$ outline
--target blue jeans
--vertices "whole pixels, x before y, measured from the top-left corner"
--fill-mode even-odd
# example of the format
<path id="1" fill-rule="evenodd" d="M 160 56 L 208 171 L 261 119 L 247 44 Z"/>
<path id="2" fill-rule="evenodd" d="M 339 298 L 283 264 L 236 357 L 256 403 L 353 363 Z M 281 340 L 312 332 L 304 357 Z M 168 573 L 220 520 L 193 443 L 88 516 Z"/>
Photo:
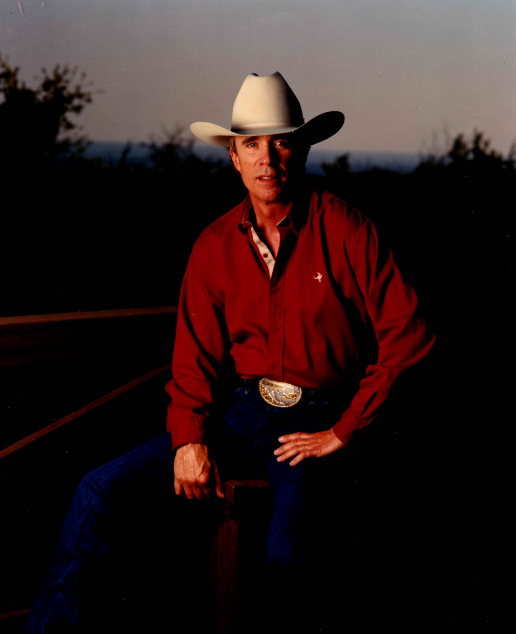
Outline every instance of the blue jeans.
<path id="1" fill-rule="evenodd" d="M 138 550 L 139 531 L 134 526 L 144 518 L 143 524 L 155 522 L 157 532 L 178 554 L 199 527 L 215 522 L 220 505 L 218 500 L 188 500 L 174 493 L 174 459 L 169 434 L 163 434 L 128 453 L 88 473 L 78 487 L 65 521 L 43 591 L 33 606 L 26 629 L 26 634 L 76 631 L 83 620 L 91 593 L 121 539 L 124 544 L 134 542 L 134 553 Z M 288 433 L 321 431 L 331 427 L 339 417 L 340 411 L 327 402 L 308 402 L 284 409 L 268 405 L 257 391 L 244 385 L 237 389 L 224 415 L 211 421 L 208 443 L 223 478 L 267 477 L 273 496 L 274 508 L 268 536 L 266 558 L 276 580 L 285 588 L 285 574 L 302 569 L 308 560 L 317 558 L 321 542 L 314 537 L 314 506 L 320 502 L 320 494 L 335 477 L 329 473 L 338 463 L 335 454 L 324 459 L 308 458 L 292 468 L 287 461 L 279 463 L 272 452 L 280 445 L 277 438 Z M 163 566 L 171 566 L 170 575 L 178 575 L 172 564 L 163 561 Z M 203 550 L 190 540 L 189 548 L 199 552 Z M 131 550 L 124 555 L 131 558 Z"/>

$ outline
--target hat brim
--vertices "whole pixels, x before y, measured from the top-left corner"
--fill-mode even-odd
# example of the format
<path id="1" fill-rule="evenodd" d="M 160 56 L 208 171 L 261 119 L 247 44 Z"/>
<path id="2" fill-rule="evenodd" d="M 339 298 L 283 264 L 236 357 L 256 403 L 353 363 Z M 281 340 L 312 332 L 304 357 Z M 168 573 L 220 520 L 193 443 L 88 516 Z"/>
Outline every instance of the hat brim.
<path id="1" fill-rule="evenodd" d="M 297 137 L 301 137 L 310 145 L 321 142 L 334 135 L 342 128 L 345 118 L 342 112 L 330 111 L 316 116 L 301 126 L 295 127 L 282 127 L 256 128 L 248 129 L 243 132 L 236 132 L 208 122 L 195 122 L 190 127 L 192 133 L 201 140 L 212 145 L 229 148 L 231 137 L 243 137 L 295 133 Z"/>

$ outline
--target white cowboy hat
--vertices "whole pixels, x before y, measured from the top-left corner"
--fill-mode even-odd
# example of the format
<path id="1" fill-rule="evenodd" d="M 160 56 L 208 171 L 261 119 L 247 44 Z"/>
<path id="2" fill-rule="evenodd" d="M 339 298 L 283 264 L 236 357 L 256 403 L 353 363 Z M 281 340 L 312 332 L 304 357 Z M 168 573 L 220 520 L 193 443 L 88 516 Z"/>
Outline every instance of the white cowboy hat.
<path id="1" fill-rule="evenodd" d="M 260 77 L 254 73 L 247 76 L 235 100 L 232 115 L 231 130 L 206 122 L 196 122 L 191 125 L 191 132 L 201 140 L 213 145 L 229 147 L 231 137 L 280 134 L 299 131 L 310 145 L 323 141 L 338 132 L 344 123 L 344 115 L 340 112 L 332 111 L 321 114 L 305 123 L 299 101 L 279 71 L 274 74 Z"/>

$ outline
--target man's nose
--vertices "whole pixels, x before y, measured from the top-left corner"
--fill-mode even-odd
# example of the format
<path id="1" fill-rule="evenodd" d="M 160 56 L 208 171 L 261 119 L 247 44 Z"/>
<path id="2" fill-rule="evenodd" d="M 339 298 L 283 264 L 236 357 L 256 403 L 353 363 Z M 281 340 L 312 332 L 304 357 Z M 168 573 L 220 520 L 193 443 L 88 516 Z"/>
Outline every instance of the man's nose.
<path id="1" fill-rule="evenodd" d="M 272 165 L 276 164 L 278 157 L 274 144 L 274 142 L 270 142 L 263 145 L 261 157 L 261 161 L 260 161 L 262 165 Z"/>

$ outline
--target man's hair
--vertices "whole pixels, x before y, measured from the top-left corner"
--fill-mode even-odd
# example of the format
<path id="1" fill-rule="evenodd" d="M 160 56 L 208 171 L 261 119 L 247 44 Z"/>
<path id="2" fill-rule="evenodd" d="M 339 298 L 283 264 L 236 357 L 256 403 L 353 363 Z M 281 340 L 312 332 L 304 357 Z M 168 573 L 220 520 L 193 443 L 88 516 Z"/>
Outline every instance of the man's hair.
<path id="1" fill-rule="evenodd" d="M 236 149 L 236 145 L 235 141 L 236 139 L 235 135 L 230 137 L 230 142 L 228 150 L 229 156 L 230 164 L 234 172 L 238 173 L 238 171 L 235 166 L 231 155 L 231 151 L 232 149 L 235 154 L 237 153 Z"/>

